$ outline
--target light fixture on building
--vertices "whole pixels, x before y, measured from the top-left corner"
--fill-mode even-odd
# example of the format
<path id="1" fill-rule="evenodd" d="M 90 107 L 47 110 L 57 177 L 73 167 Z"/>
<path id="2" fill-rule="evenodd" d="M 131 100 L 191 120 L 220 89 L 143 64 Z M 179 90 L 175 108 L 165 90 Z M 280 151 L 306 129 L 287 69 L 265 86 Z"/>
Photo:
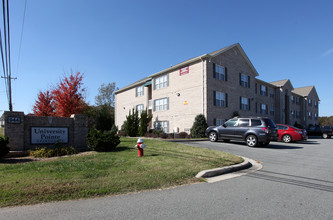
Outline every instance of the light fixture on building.
<path id="1" fill-rule="evenodd" d="M 180 96 L 180 93 L 177 93 L 177 96 Z"/>

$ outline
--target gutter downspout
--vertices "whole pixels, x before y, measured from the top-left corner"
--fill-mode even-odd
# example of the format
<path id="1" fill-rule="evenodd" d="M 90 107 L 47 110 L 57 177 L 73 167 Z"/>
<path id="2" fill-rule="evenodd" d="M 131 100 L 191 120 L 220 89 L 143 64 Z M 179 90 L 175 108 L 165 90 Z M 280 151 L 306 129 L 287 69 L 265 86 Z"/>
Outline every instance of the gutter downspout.
<path id="1" fill-rule="evenodd" d="M 202 113 L 206 118 L 207 116 L 205 115 L 205 111 L 203 110 L 205 110 L 204 106 L 205 104 L 205 100 L 204 91 L 205 87 L 204 80 L 204 61 L 203 57 L 206 55 L 200 57 L 202 65 Z"/>

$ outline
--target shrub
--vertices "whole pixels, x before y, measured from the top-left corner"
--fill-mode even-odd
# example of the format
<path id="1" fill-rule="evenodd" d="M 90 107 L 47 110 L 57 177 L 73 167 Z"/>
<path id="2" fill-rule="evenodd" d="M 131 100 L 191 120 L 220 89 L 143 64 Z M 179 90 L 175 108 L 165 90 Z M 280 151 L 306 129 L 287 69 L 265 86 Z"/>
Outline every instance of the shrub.
<path id="1" fill-rule="evenodd" d="M 165 139 L 167 138 L 167 134 L 163 132 L 161 133 L 160 133 L 159 137 Z"/>
<path id="2" fill-rule="evenodd" d="M 180 132 L 178 135 L 179 138 L 185 138 L 189 135 L 185 132 Z"/>
<path id="3" fill-rule="evenodd" d="M 130 111 L 128 116 L 126 116 L 126 125 L 125 130 L 127 134 L 131 137 L 133 137 L 137 136 L 139 127 L 139 122 L 138 111 L 133 109 L 131 114 L 131 112 Z"/>
<path id="4" fill-rule="evenodd" d="M 152 118 L 152 115 L 148 115 L 147 111 L 145 110 L 144 112 L 143 110 L 140 116 L 139 125 L 139 134 L 140 136 L 144 136 L 145 135 L 147 131 L 148 125 Z"/>
<path id="5" fill-rule="evenodd" d="M 7 146 L 9 142 L 8 137 L 0 137 L 0 159 L 9 153 L 10 148 Z"/>
<path id="6" fill-rule="evenodd" d="M 87 144 L 89 148 L 95 151 L 100 151 L 107 152 L 115 150 L 116 146 L 120 143 L 120 138 L 113 132 L 108 131 L 107 133 L 105 130 L 105 132 L 97 130 L 94 128 L 92 128 L 87 135 Z"/>
<path id="7" fill-rule="evenodd" d="M 202 114 L 200 114 L 195 117 L 195 120 L 191 129 L 191 136 L 195 138 L 201 138 L 205 137 L 205 130 L 206 130 L 208 126 L 206 122 L 205 116 Z"/>
<path id="8" fill-rule="evenodd" d="M 53 148 L 42 147 L 44 148 L 36 148 L 30 151 L 30 155 L 34 157 L 39 157 L 46 158 L 59 156 L 76 154 L 78 151 L 73 147 L 72 146 L 68 147 L 61 147 L 57 146 Z M 57 143 L 56 145 L 58 145 Z"/>

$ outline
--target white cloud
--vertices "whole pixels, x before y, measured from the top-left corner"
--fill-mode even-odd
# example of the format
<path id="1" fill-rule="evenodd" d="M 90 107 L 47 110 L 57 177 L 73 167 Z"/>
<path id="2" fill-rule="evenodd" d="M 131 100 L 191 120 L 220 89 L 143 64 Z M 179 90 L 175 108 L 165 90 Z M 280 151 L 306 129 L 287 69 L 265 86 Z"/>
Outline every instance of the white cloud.
<path id="1" fill-rule="evenodd" d="M 329 54 L 333 53 L 333 48 L 332 48 L 321 55 L 324 57 L 325 56 L 331 55 Z"/>

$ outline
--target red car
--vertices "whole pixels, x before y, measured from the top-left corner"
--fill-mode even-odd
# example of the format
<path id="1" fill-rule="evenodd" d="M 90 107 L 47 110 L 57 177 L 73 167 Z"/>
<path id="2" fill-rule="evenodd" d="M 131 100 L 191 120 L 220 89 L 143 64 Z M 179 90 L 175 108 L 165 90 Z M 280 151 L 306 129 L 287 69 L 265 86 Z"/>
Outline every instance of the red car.
<path id="1" fill-rule="evenodd" d="M 278 132 L 278 136 L 279 136 L 278 140 L 283 141 L 286 143 L 297 141 L 307 140 L 307 134 L 306 130 L 300 129 L 289 125 L 281 124 L 276 124 L 277 126 Z"/>

